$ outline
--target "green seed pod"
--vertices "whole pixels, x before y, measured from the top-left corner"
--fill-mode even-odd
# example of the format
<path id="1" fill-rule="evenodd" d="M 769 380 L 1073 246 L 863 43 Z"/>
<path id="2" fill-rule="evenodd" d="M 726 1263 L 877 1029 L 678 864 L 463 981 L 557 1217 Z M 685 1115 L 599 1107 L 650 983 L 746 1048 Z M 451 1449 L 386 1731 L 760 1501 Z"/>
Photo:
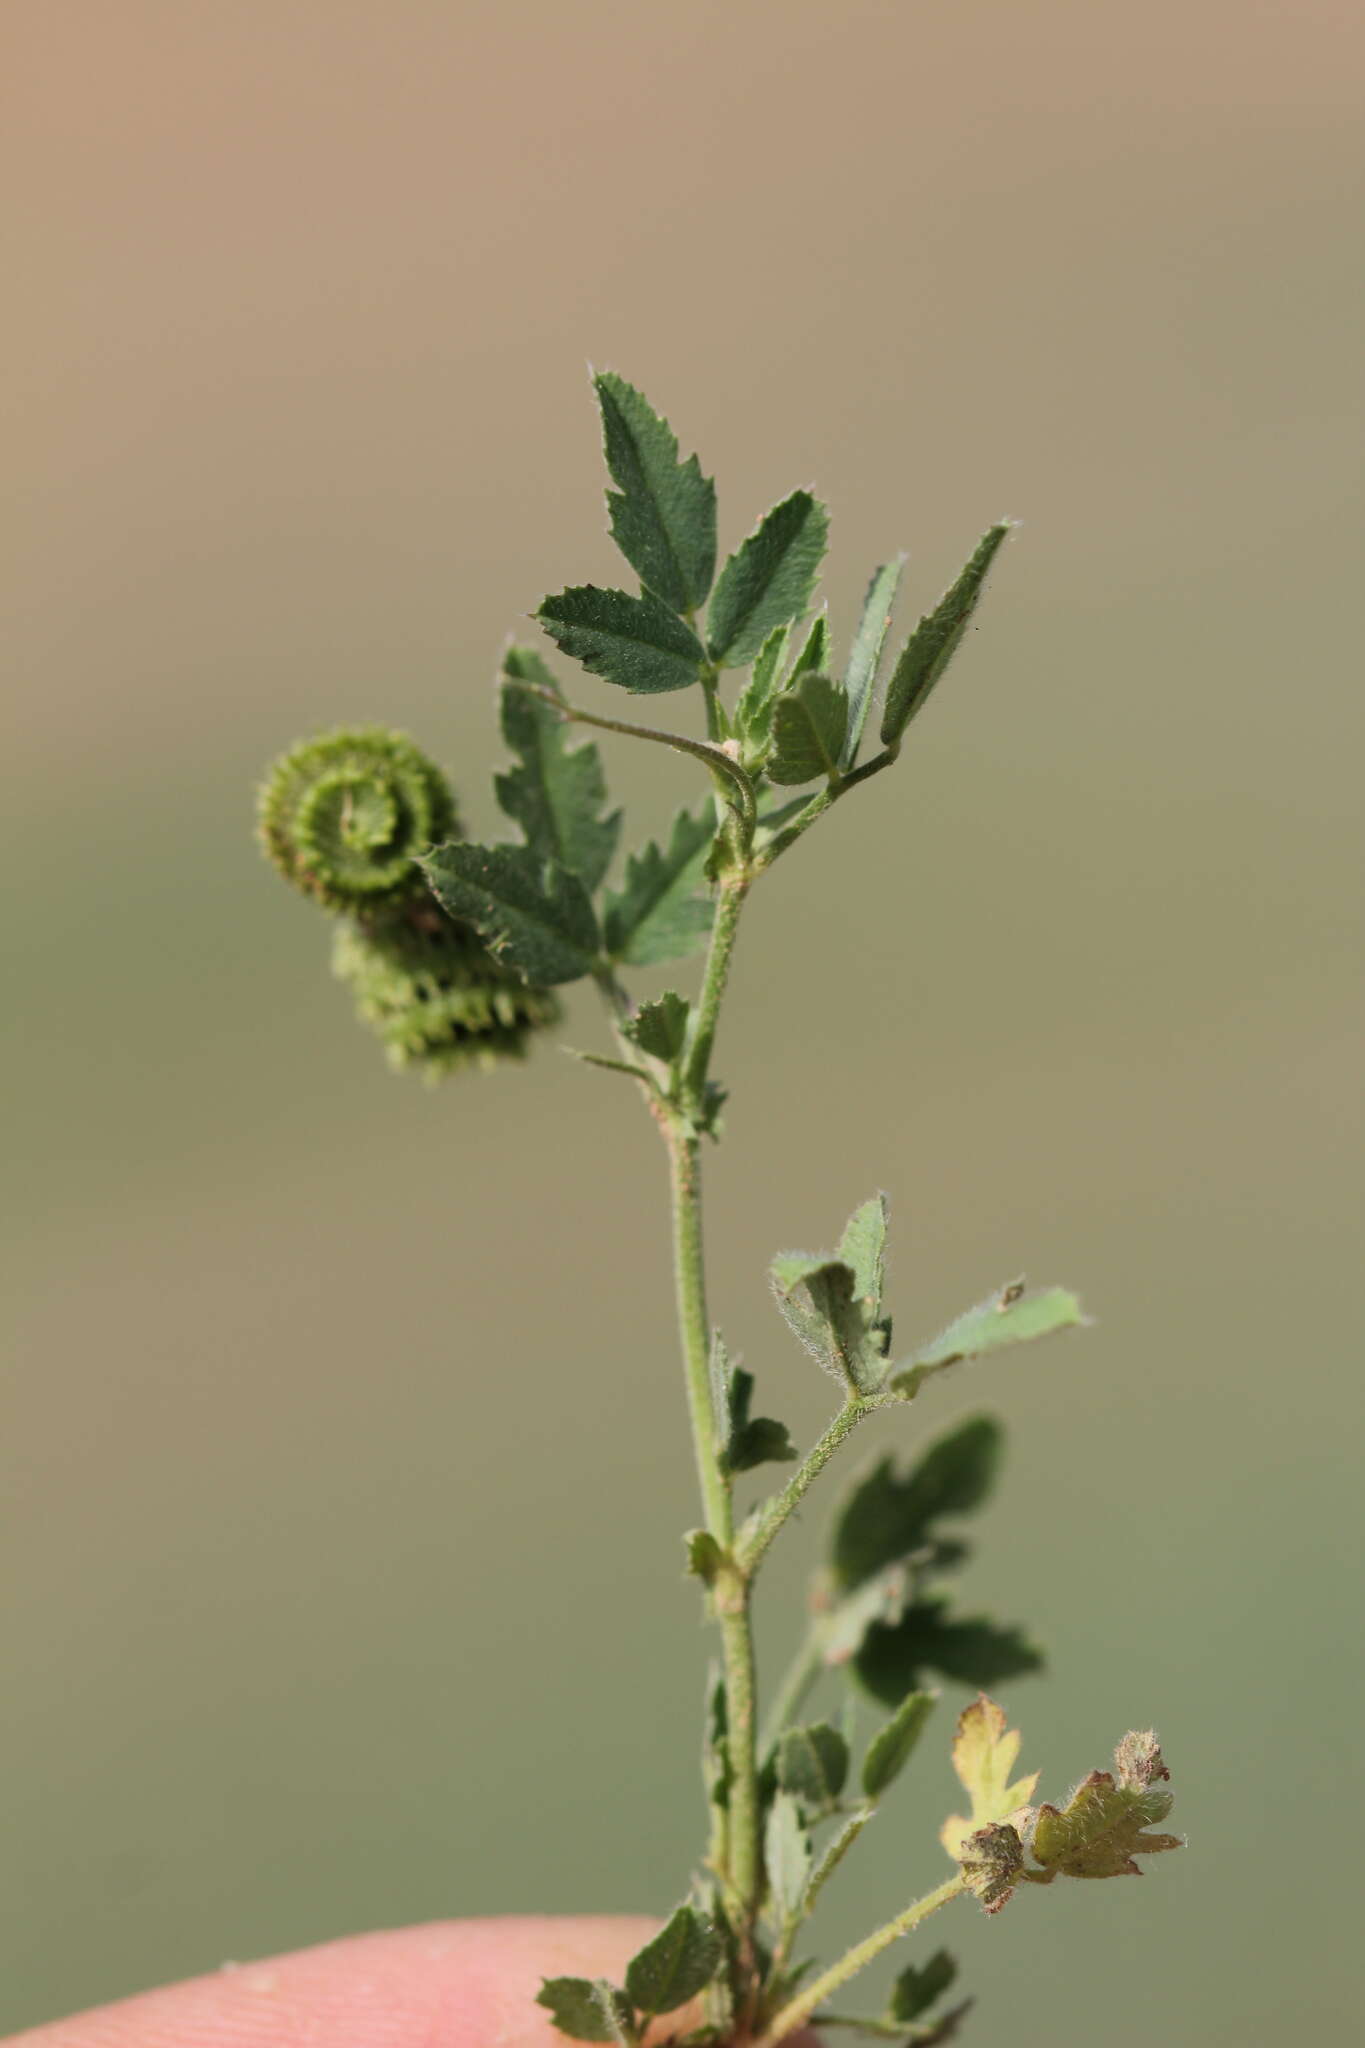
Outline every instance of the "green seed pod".
<path id="1" fill-rule="evenodd" d="M 415 854 L 458 834 L 453 796 L 441 772 L 404 734 L 377 727 L 338 730 L 301 743 L 273 763 L 259 794 L 259 825 L 264 851 L 282 875 L 329 910 L 362 914 L 427 897 L 426 883 L 413 863 Z"/>
<path id="2" fill-rule="evenodd" d="M 474 931 L 449 919 L 430 901 L 401 916 L 363 925 L 347 921 L 336 930 L 333 970 L 353 991 L 359 1015 L 384 1043 L 391 1066 L 419 1069 L 430 1082 L 465 1066 L 489 1069 L 504 1060 L 524 1058 L 530 1032 L 557 1021 L 560 1007 L 551 993 L 528 984 L 494 958 Z"/>

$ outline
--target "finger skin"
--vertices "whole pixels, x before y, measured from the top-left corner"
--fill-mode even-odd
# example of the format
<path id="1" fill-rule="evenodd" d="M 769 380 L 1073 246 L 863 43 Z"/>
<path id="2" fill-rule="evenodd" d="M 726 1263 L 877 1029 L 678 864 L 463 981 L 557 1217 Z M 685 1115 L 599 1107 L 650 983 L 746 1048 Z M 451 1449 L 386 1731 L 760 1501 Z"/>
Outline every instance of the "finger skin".
<path id="1" fill-rule="evenodd" d="M 355 1937 L 258 1963 L 237 1966 L 10 2037 L 2 2048 L 565 2048 L 564 2040 L 533 2002 L 542 1976 L 573 1975 L 619 1979 L 630 1956 L 657 1930 L 657 1921 L 642 1918 L 518 1917 L 441 1923 Z"/>

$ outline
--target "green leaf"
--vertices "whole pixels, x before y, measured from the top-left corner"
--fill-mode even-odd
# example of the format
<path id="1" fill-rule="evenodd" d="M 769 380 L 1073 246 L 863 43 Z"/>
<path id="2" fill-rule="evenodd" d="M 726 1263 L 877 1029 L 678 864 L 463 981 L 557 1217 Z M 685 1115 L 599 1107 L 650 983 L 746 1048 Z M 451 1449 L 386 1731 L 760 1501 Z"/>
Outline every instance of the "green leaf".
<path id="1" fill-rule="evenodd" d="M 757 655 L 771 630 L 798 617 L 806 608 L 825 549 L 828 526 L 828 512 L 807 491 L 799 490 L 773 508 L 723 566 L 708 611 L 708 641 L 711 658 L 718 666 L 729 668 L 744 666 Z"/>
<path id="2" fill-rule="evenodd" d="M 876 569 L 868 586 L 845 677 L 845 687 L 849 703 L 848 725 L 841 765 L 845 771 L 854 765 L 871 705 L 879 663 L 906 557 L 902 556 Z"/>
<path id="3" fill-rule="evenodd" d="M 823 1660 L 829 1667 L 847 1665 L 860 1648 L 874 1622 L 893 1625 L 904 1612 L 911 1589 L 911 1573 L 906 1565 L 895 1564 L 865 1580 L 855 1589 L 837 1601 L 823 1619 L 820 1634 Z"/>
<path id="4" fill-rule="evenodd" d="M 888 1203 L 884 1194 L 878 1194 L 859 1207 L 849 1220 L 837 1249 L 837 1257 L 853 1270 L 855 1292 L 866 1304 L 873 1318 L 881 1315 L 885 1281 L 885 1251 L 888 1221 Z"/>
<path id="5" fill-rule="evenodd" d="M 791 1438 L 786 1425 L 771 1417 L 759 1416 L 746 1421 L 743 1426 L 732 1434 L 727 1455 L 727 1465 L 730 1472 L 737 1474 L 753 1469 L 767 1462 L 788 1462 L 796 1459 L 800 1453 Z"/>
<path id="6" fill-rule="evenodd" d="M 612 1988 L 583 1978 L 561 1977 L 543 1980 L 536 2002 L 550 2012 L 554 2026 L 571 2039 L 597 2043 L 611 2043 L 621 2038 L 615 2023 L 617 2015 L 610 2018 L 602 1996 L 603 1991 L 611 1992 Z"/>
<path id="7" fill-rule="evenodd" d="M 718 1573 L 723 1559 L 721 1548 L 715 1537 L 703 1527 L 686 1531 L 683 1539 L 687 1555 L 687 1570 L 689 1574 L 698 1576 L 708 1585 L 712 1584 Z"/>
<path id="8" fill-rule="evenodd" d="M 564 694 L 558 679 L 553 671 L 536 650 L 517 644 L 509 644 L 504 648 L 502 660 L 502 673 L 508 679 L 533 685 L 541 689 L 547 690 L 563 702 Z"/>
<path id="9" fill-rule="evenodd" d="M 662 1929 L 629 1963 L 625 1977 L 626 1993 L 637 2008 L 650 2015 L 674 2011 L 703 1989 L 717 1973 L 723 1957 L 723 1940 L 716 1927 L 686 1903 L 677 1909 Z"/>
<path id="10" fill-rule="evenodd" d="M 847 1778 L 850 1759 L 848 1745 L 841 1733 L 827 1723 L 788 1728 L 782 1737 L 777 1751 L 777 1778 L 781 1790 L 794 1796 L 808 1812 L 818 1813 L 837 1801 Z"/>
<path id="11" fill-rule="evenodd" d="M 734 711 L 734 728 L 743 743 L 742 764 L 752 772 L 761 764 L 771 737 L 773 706 L 781 685 L 780 673 L 789 637 L 789 628 L 786 624 L 773 627 L 755 658 L 748 681 L 736 700 Z"/>
<path id="12" fill-rule="evenodd" d="M 1046 1803 L 1037 1809 L 1029 1842 L 1035 1859 L 1049 1873 L 1089 1879 L 1142 1873 L 1134 1857 L 1183 1847 L 1180 1837 L 1143 1832 L 1165 1818 L 1172 1807 L 1171 1793 L 1159 1789 L 1159 1781 L 1170 1778 L 1153 1734 L 1129 1734 L 1116 1750 L 1117 1780 L 1108 1772 L 1093 1771 L 1072 1794 L 1064 1810 Z"/>
<path id="13" fill-rule="evenodd" d="M 454 919 L 475 925 L 493 952 L 535 984 L 550 985 L 572 981 L 590 972 L 597 958 L 600 943 L 595 914 L 581 879 L 552 861 L 541 862 L 529 848 L 509 846 L 485 847 L 454 841 L 423 857 L 419 863 L 440 903 Z"/>
<path id="14" fill-rule="evenodd" d="M 712 1806 L 722 1809 L 727 1808 L 733 1776 L 728 1743 L 728 1701 L 723 1670 L 719 1663 L 713 1663 L 708 1672 L 705 1714 L 705 1734 L 703 1752 L 703 1773 L 708 1799 Z"/>
<path id="15" fill-rule="evenodd" d="M 816 672 L 805 673 L 791 691 L 784 692 L 776 701 L 773 711 L 774 748 L 766 763 L 766 772 L 772 782 L 785 786 L 802 785 L 822 776 L 832 780 L 839 775 L 848 721 L 848 701 L 843 686 Z"/>
<path id="16" fill-rule="evenodd" d="M 623 1027 L 625 1034 L 644 1052 L 671 1065 L 681 1052 L 685 1043 L 690 1009 L 688 1001 L 676 992 L 668 991 L 655 1000 L 644 1003 Z"/>
<path id="17" fill-rule="evenodd" d="M 912 1399 L 926 1378 L 956 1364 L 1015 1343 L 1030 1341 L 1087 1323 L 1076 1295 L 1065 1288 L 1055 1287 L 1026 1293 L 1023 1281 L 1015 1281 L 964 1313 L 896 1370 L 889 1384 L 904 1398 Z"/>
<path id="18" fill-rule="evenodd" d="M 985 1502 L 993 1486 L 1003 1447 L 1003 1431 L 995 1418 L 984 1415 L 969 1418 L 935 1441 L 905 1476 L 899 1476 L 890 1455 L 859 1476 L 837 1512 L 833 1533 L 832 1563 L 840 1584 L 850 1588 L 920 1549 L 928 1541 L 931 1525 L 942 1517 L 969 1514 Z"/>
<path id="19" fill-rule="evenodd" d="M 794 661 L 783 687 L 790 690 L 802 675 L 811 672 L 829 673 L 832 663 L 832 640 L 827 611 L 822 608 L 813 619 L 805 641 Z"/>
<path id="20" fill-rule="evenodd" d="M 765 1858 L 772 1909 L 779 1924 L 795 1914 L 800 1905 L 813 1864 L 812 1845 L 797 1802 L 790 1793 L 780 1791 L 770 1807 L 765 1836 Z"/>
<path id="21" fill-rule="evenodd" d="M 705 653 L 693 631 L 648 591 L 638 598 L 621 591 L 588 585 L 569 588 L 543 602 L 535 616 L 561 648 L 591 673 L 600 675 L 633 694 L 658 694 L 685 688 L 696 681 Z"/>
<path id="22" fill-rule="evenodd" d="M 907 1695 L 870 1743 L 862 1762 L 861 1781 L 864 1794 L 869 1799 L 879 1799 L 902 1772 L 915 1748 L 935 1703 L 935 1695 L 925 1691 L 913 1691 Z M 913 2011 L 904 2017 L 915 2018 Z"/>
<path id="23" fill-rule="evenodd" d="M 713 913 L 709 901 L 697 893 L 704 879 L 706 861 L 715 833 L 714 817 L 709 804 L 704 813 L 679 812 L 673 822 L 666 848 L 651 841 L 627 859 L 623 888 L 607 895 L 604 919 L 607 951 L 612 959 L 644 967 L 684 957 L 696 950 L 709 931 Z"/>
<path id="24" fill-rule="evenodd" d="M 754 1386 L 754 1376 L 742 1368 L 733 1367 L 719 1332 L 713 1334 L 711 1357 L 712 1390 L 718 1434 L 725 1445 L 725 1469 L 735 1475 L 767 1462 L 785 1462 L 799 1456 L 784 1424 L 766 1416 L 750 1417 L 750 1403 Z"/>
<path id="25" fill-rule="evenodd" d="M 866 1302 L 856 1295 L 854 1270 L 842 1261 L 821 1255 L 794 1253 L 778 1255 L 770 1270 L 777 1305 L 795 1335 L 825 1369 L 855 1394 L 875 1391 L 885 1371 L 886 1334 L 884 1327 L 869 1312 Z"/>
<path id="26" fill-rule="evenodd" d="M 696 455 L 681 463 L 676 436 L 638 390 L 613 373 L 605 372 L 594 377 L 602 418 L 606 463 L 620 491 L 607 493 L 613 539 L 648 589 L 678 613 L 691 612 L 705 602 L 714 574 L 716 547 L 716 502 L 714 482 L 702 474 Z"/>
<path id="27" fill-rule="evenodd" d="M 958 1971 L 957 1963 L 946 1950 L 939 1949 L 921 1966 L 910 1965 L 899 1974 L 894 1983 L 888 2004 L 888 2017 L 900 2023 L 911 2023 L 929 2009 L 955 1981 Z"/>
<path id="28" fill-rule="evenodd" d="M 1010 529 L 1006 522 L 989 528 L 958 578 L 930 613 L 922 617 L 902 650 L 889 682 L 881 724 L 881 738 L 884 745 L 898 745 L 912 718 L 919 712 L 965 634 L 993 559 Z"/>
<path id="29" fill-rule="evenodd" d="M 527 684 L 508 678 L 501 685 L 501 723 L 504 740 L 520 758 L 521 765 L 495 775 L 496 796 L 503 812 L 520 826 L 532 851 L 541 859 L 551 859 L 580 876 L 589 893 L 597 887 L 610 863 L 620 831 L 621 811 L 600 816 L 607 794 L 598 749 L 590 743 L 568 750 L 563 717 Z"/>
<path id="30" fill-rule="evenodd" d="M 867 1693 L 892 1708 L 912 1689 L 920 1686 L 927 1671 L 935 1672 L 955 1682 L 978 1686 L 991 1686 L 1042 1668 L 1041 1653 L 1020 1628 L 1001 1626 L 981 1617 L 950 1618 L 946 1601 L 917 1601 L 908 1606 L 894 1627 L 874 1621 L 852 1663 L 855 1674 Z"/>

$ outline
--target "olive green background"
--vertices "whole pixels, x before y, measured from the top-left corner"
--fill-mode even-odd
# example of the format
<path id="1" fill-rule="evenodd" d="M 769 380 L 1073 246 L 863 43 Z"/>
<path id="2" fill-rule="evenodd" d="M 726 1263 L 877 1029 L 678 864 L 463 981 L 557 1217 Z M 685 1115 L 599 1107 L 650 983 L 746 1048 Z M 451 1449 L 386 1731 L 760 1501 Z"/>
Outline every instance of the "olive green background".
<path id="1" fill-rule="evenodd" d="M 695 1513 L 670 1328 L 662 1160 L 632 1091 L 545 1048 L 526 1069 L 428 1092 L 390 1076 L 327 976 L 324 922 L 270 878 L 250 843 L 256 768 L 303 730 L 368 717 L 408 727 L 453 771 L 472 831 L 490 831 L 496 649 L 547 589 L 615 576 L 586 360 L 638 380 L 717 476 L 727 546 L 780 494 L 812 479 L 834 510 L 831 604 L 845 635 L 871 564 L 907 546 L 910 619 L 999 514 L 1021 517 L 973 636 L 902 760 L 784 863 L 751 906 L 718 1055 L 732 1110 L 709 1180 L 715 1312 L 761 1378 L 762 1405 L 811 1432 L 831 1400 L 770 1309 L 762 1271 L 779 1245 L 823 1243 L 876 1185 L 893 1199 L 900 1330 L 923 1333 L 1016 1271 L 1082 1288 L 1094 1330 L 957 1376 L 880 1435 L 903 1445 L 987 1403 L 1010 1422 L 1012 1459 L 964 1591 L 1049 1644 L 1051 1672 L 1006 1694 L 1054 1795 L 1151 1719 L 1165 1738 L 1189 1846 L 1134 1887 L 1070 1885 L 942 1924 L 981 1999 L 972 2041 L 1200 2045 L 1338 2038 L 1359 2014 L 1357 1859 L 1359 1448 L 1358 912 L 1357 423 L 1361 37 L 1343 0 L 1084 0 L 628 5 L 13 0 L 4 12 L 13 530 L 7 546 L 6 645 L 20 694 L 9 793 L 14 1362 L 5 1379 L 2 2028 L 249 1955 L 418 1917 L 523 1909 L 667 1908 L 699 1842 L 694 1755 L 704 1641 L 676 1538 Z M 920 1765 L 829 1896 L 827 1939 L 852 1936 L 940 1876 L 951 1697 Z M 618 748 L 608 763 L 641 838 L 696 790 L 691 766 Z M 765 1656 L 794 1628 L 814 1512 L 773 1574 Z M 573 994 L 567 1038 L 601 1042 L 591 1002 Z"/>

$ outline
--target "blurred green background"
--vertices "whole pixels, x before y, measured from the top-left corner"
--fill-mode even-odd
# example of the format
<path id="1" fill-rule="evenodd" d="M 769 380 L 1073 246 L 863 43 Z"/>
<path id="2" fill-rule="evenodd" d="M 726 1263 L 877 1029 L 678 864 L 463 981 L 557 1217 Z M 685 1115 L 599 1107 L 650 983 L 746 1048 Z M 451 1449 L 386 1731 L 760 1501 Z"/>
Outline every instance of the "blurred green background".
<path id="1" fill-rule="evenodd" d="M 626 5 L 16 0 L 5 10 L 13 501 L 5 635 L 19 690 L 9 795 L 14 1365 L 6 1377 L 3 2028 L 246 1956 L 419 1917 L 523 1909 L 666 1909 L 700 1839 L 695 1752 L 703 1642 L 676 1535 L 695 1516 L 670 1327 L 662 1160 L 631 1090 L 545 1049 L 527 1069 L 427 1092 L 390 1076 L 328 977 L 323 922 L 268 875 L 250 842 L 255 771 L 301 731 L 361 717 L 407 726 L 453 771 L 472 832 L 489 831 L 496 650 L 547 589 L 615 577 L 586 359 L 638 380 L 717 475 L 726 545 L 792 486 L 813 480 L 834 510 L 831 604 L 843 635 L 874 561 L 912 551 L 902 621 L 938 592 L 988 520 L 1021 516 L 974 635 L 903 760 L 786 862 L 752 907 L 717 1062 L 733 1103 L 709 1187 L 715 1311 L 760 1376 L 763 1406 L 812 1431 L 830 1400 L 771 1312 L 762 1272 L 778 1245 L 823 1242 L 877 1184 L 893 1198 L 900 1329 L 925 1332 L 1017 1270 L 1081 1287 L 1097 1328 L 949 1381 L 886 1444 L 995 1405 L 1013 1447 L 966 1597 L 1034 1625 L 1052 1668 L 1006 1696 L 1054 1793 L 1154 1718 L 1173 1764 L 1188 1849 L 1138 1886 L 1074 1886 L 944 1926 L 981 2000 L 973 2041 L 1216 2044 L 1337 2036 L 1359 2012 L 1357 1908 L 1340 1809 L 1359 1701 L 1357 997 L 1359 685 L 1353 670 L 1362 37 L 1344 3 L 1212 0 Z M 919 1774 L 829 1895 L 829 1940 L 938 1880 L 950 1700 Z M 696 788 L 690 767 L 620 748 L 608 760 L 641 838 Z M 766 1655 L 795 1625 L 815 1515 L 773 1573 Z M 576 994 L 566 1037 L 597 1043 L 592 1004 Z"/>

